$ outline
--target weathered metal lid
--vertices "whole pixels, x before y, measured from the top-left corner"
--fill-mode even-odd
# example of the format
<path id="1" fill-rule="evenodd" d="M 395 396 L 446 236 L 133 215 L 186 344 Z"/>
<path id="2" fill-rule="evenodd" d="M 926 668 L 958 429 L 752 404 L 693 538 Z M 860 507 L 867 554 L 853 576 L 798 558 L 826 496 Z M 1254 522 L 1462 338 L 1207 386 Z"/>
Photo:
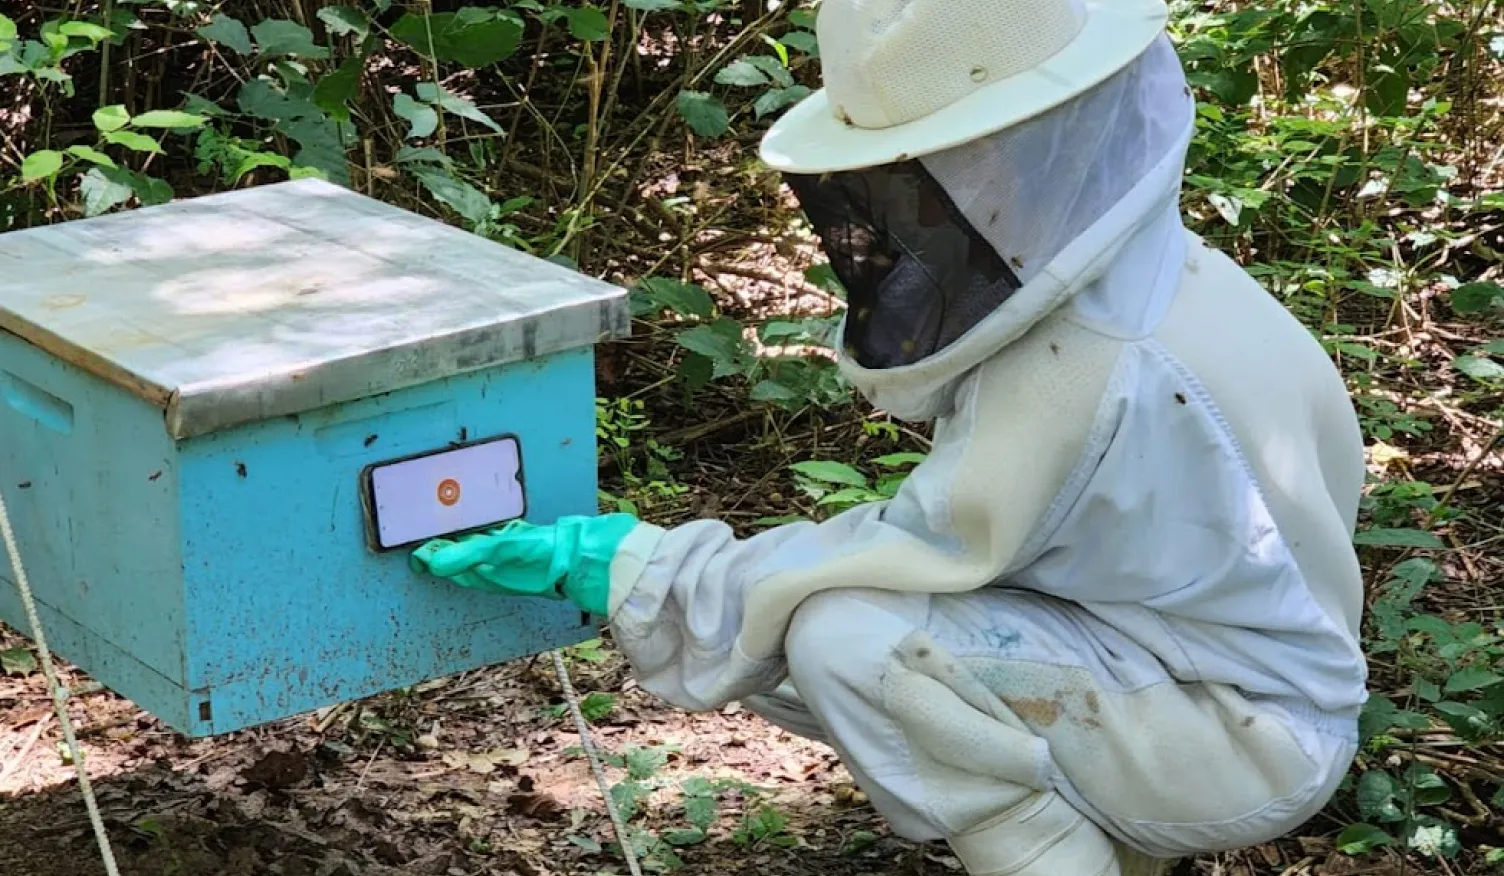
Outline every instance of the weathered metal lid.
<path id="1" fill-rule="evenodd" d="M 506 363 L 627 336 L 630 322 L 625 289 L 319 180 L 302 180 L 241 190 L 101 217 L 0 234 L 0 327 L 163 408 L 169 433 L 181 438 L 360 398 Z"/>

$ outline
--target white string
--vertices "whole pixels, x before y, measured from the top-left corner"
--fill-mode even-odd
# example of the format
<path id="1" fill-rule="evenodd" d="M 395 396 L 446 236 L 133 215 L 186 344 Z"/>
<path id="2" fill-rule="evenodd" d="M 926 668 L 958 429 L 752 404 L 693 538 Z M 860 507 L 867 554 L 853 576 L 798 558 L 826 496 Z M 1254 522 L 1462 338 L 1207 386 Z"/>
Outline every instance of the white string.
<path id="1" fill-rule="evenodd" d="M 641 876 L 639 865 L 625 827 L 615 806 L 606 777 L 600 763 L 597 751 L 590 736 L 588 726 L 579 707 L 576 694 L 560 651 L 554 650 L 551 654 L 555 670 L 579 733 L 582 747 L 585 751 L 601 792 L 607 812 L 632 876 Z"/>
<path id="2" fill-rule="evenodd" d="M 49 687 L 56 713 L 63 731 L 65 740 L 77 771 L 79 784 L 108 876 L 120 876 L 88 774 L 83 753 L 79 748 L 66 707 L 68 693 L 59 681 L 23 565 L 2 490 L 0 490 L 0 531 L 6 551 L 10 558 L 15 579 Z"/>

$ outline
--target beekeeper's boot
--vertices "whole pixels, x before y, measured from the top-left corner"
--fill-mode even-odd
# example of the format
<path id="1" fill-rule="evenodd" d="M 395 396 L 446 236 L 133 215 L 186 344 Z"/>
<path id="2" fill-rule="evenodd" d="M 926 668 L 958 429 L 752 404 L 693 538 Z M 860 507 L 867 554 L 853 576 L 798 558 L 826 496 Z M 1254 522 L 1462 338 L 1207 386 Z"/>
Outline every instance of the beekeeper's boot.
<path id="1" fill-rule="evenodd" d="M 965 833 L 949 839 L 949 845 L 970 876 L 1130 876 L 1119 864 L 1116 846 L 1109 837 L 1054 791 L 1033 793 L 1011 809 Z"/>

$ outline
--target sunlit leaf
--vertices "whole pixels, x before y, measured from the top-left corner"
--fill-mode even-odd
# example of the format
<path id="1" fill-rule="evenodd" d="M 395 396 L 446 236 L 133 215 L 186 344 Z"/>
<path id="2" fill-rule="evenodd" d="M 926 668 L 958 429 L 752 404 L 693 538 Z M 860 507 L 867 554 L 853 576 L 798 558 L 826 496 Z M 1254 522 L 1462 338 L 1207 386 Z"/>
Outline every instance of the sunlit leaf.
<path id="1" fill-rule="evenodd" d="M 118 206 L 127 202 L 136 193 L 128 177 L 122 174 L 110 174 L 104 168 L 94 168 L 84 175 L 80 185 L 80 192 L 83 196 L 86 216 L 92 217 L 101 215 Z"/>
<path id="2" fill-rule="evenodd" d="M 199 128 L 205 124 L 207 120 L 204 116 L 175 110 L 157 110 L 143 113 L 132 118 L 130 122 L 131 127 L 180 130 L 187 130 Z"/>
<path id="3" fill-rule="evenodd" d="M 116 35 L 111 29 L 91 22 L 79 21 L 71 21 L 61 24 L 58 28 L 58 32 L 64 36 L 81 38 L 93 42 L 99 42 L 111 39 Z"/>
<path id="4" fill-rule="evenodd" d="M 117 167 L 116 162 L 104 153 L 90 146 L 79 144 L 68 148 L 67 153 L 75 157 L 103 167 Z"/>
<path id="5" fill-rule="evenodd" d="M 112 105 L 99 108 L 93 112 L 92 119 L 97 130 L 107 133 L 119 130 L 127 125 L 130 120 L 130 116 L 126 108 L 122 105 Z"/>
<path id="6" fill-rule="evenodd" d="M 23 161 L 21 167 L 21 177 L 23 181 L 30 182 L 50 177 L 61 171 L 64 161 L 64 155 L 60 152 L 53 150 L 41 150 L 28 155 Z"/>

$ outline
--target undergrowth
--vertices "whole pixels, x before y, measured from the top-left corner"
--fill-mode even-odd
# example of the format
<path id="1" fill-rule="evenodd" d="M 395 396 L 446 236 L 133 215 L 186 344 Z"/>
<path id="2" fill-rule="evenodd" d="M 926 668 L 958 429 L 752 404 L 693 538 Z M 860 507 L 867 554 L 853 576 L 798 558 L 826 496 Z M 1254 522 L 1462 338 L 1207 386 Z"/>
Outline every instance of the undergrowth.
<path id="1" fill-rule="evenodd" d="M 722 474 L 757 496 L 721 510 L 746 530 L 889 497 L 928 448 L 924 434 L 861 408 L 830 362 L 841 292 L 753 147 L 765 125 L 819 84 L 812 7 L 690 0 L 483 3 L 127 0 L 0 4 L 0 230 L 78 219 L 238 187 L 316 175 L 630 287 L 637 337 L 603 351 L 599 420 L 606 504 L 668 521 L 696 513 Z M 1371 478 L 1357 540 L 1372 593 L 1365 635 L 1376 691 L 1362 719 L 1363 747 L 1348 784 L 1311 831 L 1326 832 L 1344 855 L 1402 855 L 1413 868 L 1475 873 L 1503 863 L 1504 632 L 1499 611 L 1504 504 L 1499 454 L 1504 405 L 1504 288 L 1499 285 L 1504 21 L 1493 0 L 1276 0 L 1270 3 L 1176 1 L 1173 33 L 1201 105 L 1183 203 L 1194 228 L 1244 263 L 1319 338 L 1346 375 L 1369 445 Z M 642 852 L 668 869 L 701 838 L 719 794 L 758 792 L 696 780 L 681 787 L 682 827 L 637 836 Z M 651 782 L 656 753 L 628 752 L 617 792 L 630 814 Z M 782 842 L 776 807 L 748 807 L 747 843 Z M 591 712 L 610 713 L 610 694 L 598 694 Z"/>

